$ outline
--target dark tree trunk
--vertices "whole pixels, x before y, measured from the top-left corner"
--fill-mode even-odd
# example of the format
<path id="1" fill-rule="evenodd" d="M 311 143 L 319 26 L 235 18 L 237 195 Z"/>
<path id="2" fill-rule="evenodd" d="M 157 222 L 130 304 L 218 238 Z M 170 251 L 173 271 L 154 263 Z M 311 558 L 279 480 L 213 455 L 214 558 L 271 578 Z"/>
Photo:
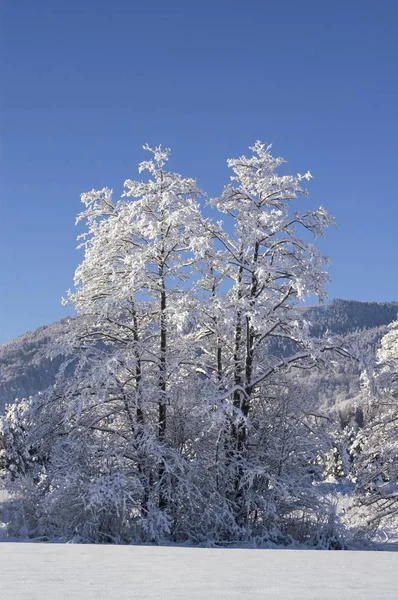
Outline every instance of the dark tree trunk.
<path id="1" fill-rule="evenodd" d="M 246 388 L 248 396 L 250 396 L 254 359 L 254 348 L 255 334 L 249 314 L 246 318 L 246 351 L 245 370 Z M 253 308 L 258 289 L 258 280 L 255 272 L 255 268 L 258 260 L 259 250 L 259 242 L 256 242 L 254 250 L 253 261 L 253 268 L 251 280 L 250 295 L 250 304 Z M 249 411 L 249 406 L 248 399 L 246 399 L 245 404 L 242 408 L 246 417 Z"/>
<path id="2" fill-rule="evenodd" d="M 139 339 L 137 314 L 133 303 L 132 317 L 133 315 L 133 337 L 135 344 L 135 356 L 136 360 L 135 373 L 135 394 L 136 404 L 137 440 L 139 460 L 138 467 L 138 472 L 143 486 L 144 492 L 141 507 L 141 512 L 142 516 L 146 516 L 148 511 L 149 495 L 150 492 L 149 485 L 150 474 L 144 463 L 145 461 L 145 453 L 143 454 L 139 446 L 143 439 L 144 433 L 144 414 L 142 405 L 141 390 L 142 367 L 138 345 Z"/>
<path id="3" fill-rule="evenodd" d="M 167 384 L 166 360 L 167 340 L 166 309 L 167 305 L 164 270 L 164 250 L 162 249 L 159 265 L 160 297 L 160 349 L 159 372 L 159 394 L 158 417 L 158 437 L 162 443 L 165 439 L 166 432 L 167 402 L 166 392 Z M 167 500 L 164 494 L 162 482 L 165 470 L 164 460 L 162 459 L 159 465 L 159 480 L 160 484 L 159 499 L 159 508 L 164 510 L 167 506 Z"/>

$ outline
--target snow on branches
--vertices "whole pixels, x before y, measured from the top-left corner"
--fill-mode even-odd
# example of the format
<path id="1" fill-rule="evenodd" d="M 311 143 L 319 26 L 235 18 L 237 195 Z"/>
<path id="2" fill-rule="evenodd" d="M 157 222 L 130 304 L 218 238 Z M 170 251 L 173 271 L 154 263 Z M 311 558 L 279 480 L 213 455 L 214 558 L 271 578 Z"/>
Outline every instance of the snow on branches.
<path id="1" fill-rule="evenodd" d="M 227 161 L 234 175 L 219 197 L 209 200 L 210 207 L 225 218 L 225 223 L 203 215 L 205 196 L 193 179 L 168 171 L 169 149 L 144 147 L 152 156 L 138 166 L 143 179 L 126 179 L 123 196 L 117 201 L 109 188 L 82 194 L 83 210 L 76 221 L 86 223 L 87 231 L 78 238 L 85 255 L 75 274 L 74 287 L 65 301 L 76 309 L 78 316 L 52 352 L 68 356 L 55 386 L 29 402 L 23 439 L 28 448 L 45 447 L 46 459 L 40 462 L 42 493 L 37 528 L 50 534 L 77 536 L 96 541 L 163 540 L 223 543 L 240 540 L 284 542 L 314 540 L 316 525 L 322 517 L 327 522 L 327 509 L 314 484 L 320 477 L 318 461 L 323 441 L 308 407 L 310 401 L 303 387 L 291 376 L 294 371 L 311 369 L 322 361 L 327 348 L 310 335 L 299 304 L 309 295 L 325 299 L 326 261 L 310 238 L 320 237 L 333 221 L 324 208 L 301 211 L 300 206 L 307 193 L 302 185 L 311 175 L 279 175 L 283 159 L 272 157 L 271 147 L 256 141 L 250 155 Z"/>

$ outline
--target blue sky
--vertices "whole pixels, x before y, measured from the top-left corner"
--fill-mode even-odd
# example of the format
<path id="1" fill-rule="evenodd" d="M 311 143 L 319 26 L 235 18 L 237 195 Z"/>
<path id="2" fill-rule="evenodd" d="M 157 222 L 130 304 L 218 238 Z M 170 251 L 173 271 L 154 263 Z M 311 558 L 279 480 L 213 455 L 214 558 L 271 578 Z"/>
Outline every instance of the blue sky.
<path id="1" fill-rule="evenodd" d="M 76 249 L 74 219 L 80 208 L 79 193 L 107 185 L 120 194 L 123 180 L 136 174 L 136 163 L 143 159 L 142 143 L 163 144 L 173 149 L 171 169 L 196 178 L 208 193 L 216 196 L 228 179 L 225 159 L 242 154 L 255 139 L 273 143 L 275 153 L 285 157 L 292 172 L 312 171 L 310 205 L 324 204 L 336 218 L 339 229 L 333 229 L 321 243 L 322 251 L 331 257 L 329 297 L 380 301 L 398 300 L 398 280 L 396 267 L 398 123 L 398 4 L 394 1 L 318 1 L 196 2 L 139 2 L 124 0 L 39 0 L 3 0 L 0 10 L 1 92 L 0 118 L 1 136 L 0 242 L 0 343 L 68 314 L 59 299 L 72 284 L 74 270 L 81 259 Z"/>

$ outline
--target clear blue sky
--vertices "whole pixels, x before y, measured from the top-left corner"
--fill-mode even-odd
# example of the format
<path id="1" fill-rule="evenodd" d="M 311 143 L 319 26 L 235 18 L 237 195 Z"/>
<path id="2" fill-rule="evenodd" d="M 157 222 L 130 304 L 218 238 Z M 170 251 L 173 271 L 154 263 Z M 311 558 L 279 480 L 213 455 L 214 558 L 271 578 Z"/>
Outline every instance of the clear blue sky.
<path id="1" fill-rule="evenodd" d="M 380 301 L 398 299 L 397 257 L 398 87 L 398 2 L 391 0 L 282 1 L 138 2 L 131 0 L 1 0 L 1 87 L 0 306 L 0 343 L 68 314 L 59 299 L 72 284 L 73 272 L 81 257 L 76 250 L 74 219 L 80 208 L 79 193 L 107 185 L 119 193 L 124 179 L 135 176 L 137 162 L 143 159 L 142 143 L 163 144 L 173 148 L 172 169 L 198 178 L 200 185 L 214 196 L 227 180 L 226 158 L 242 154 L 255 139 L 273 143 L 275 153 L 286 157 L 293 172 L 309 170 L 315 175 L 310 187 L 312 204 L 324 204 L 336 218 L 340 230 L 332 230 L 320 246 L 331 259 L 329 297 Z"/>

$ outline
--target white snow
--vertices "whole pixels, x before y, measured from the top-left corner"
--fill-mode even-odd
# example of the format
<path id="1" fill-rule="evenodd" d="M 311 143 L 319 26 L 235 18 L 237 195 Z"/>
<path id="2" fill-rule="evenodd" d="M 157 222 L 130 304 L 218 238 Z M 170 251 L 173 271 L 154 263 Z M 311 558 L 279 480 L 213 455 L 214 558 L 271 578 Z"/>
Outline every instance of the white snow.
<path id="1" fill-rule="evenodd" d="M 167 547 L 8 543 L 1 543 L 0 548 L 0 600 L 177 600 L 249 600 L 259 598 L 266 600 L 398 600 L 398 553 L 385 552 L 219 549 Z"/>

